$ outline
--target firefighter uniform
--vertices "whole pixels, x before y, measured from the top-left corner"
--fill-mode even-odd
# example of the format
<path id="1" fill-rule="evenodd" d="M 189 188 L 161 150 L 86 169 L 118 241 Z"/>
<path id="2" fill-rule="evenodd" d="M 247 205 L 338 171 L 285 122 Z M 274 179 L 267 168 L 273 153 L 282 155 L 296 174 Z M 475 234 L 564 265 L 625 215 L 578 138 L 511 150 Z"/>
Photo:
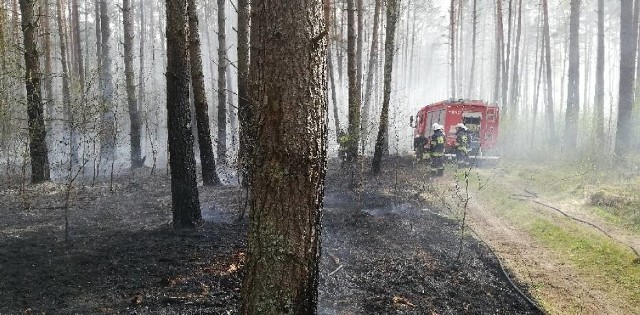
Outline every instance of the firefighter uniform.
<path id="1" fill-rule="evenodd" d="M 442 176 L 444 172 L 445 146 L 445 136 L 443 130 L 443 126 L 434 123 L 434 126 L 431 128 L 435 131 L 431 137 L 429 149 L 430 154 L 431 158 L 431 174 L 433 175 Z"/>
<path id="2" fill-rule="evenodd" d="M 469 159 L 468 155 L 469 151 L 469 139 L 466 126 L 461 123 L 456 126 L 457 127 L 456 138 L 456 159 L 458 167 L 465 167 L 469 165 Z"/>

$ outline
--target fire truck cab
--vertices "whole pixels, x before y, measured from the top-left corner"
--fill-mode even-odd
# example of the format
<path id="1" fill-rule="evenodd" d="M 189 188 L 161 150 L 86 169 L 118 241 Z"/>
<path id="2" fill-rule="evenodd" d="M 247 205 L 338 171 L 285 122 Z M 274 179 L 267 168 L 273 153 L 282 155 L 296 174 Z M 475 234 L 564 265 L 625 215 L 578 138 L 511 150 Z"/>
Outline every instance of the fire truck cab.
<path id="1" fill-rule="evenodd" d="M 427 158 L 429 139 L 433 132 L 430 128 L 434 122 L 444 126 L 444 132 L 446 136 L 446 152 L 448 157 L 452 157 L 454 152 L 456 139 L 456 125 L 462 121 L 468 129 L 470 150 L 469 157 L 473 160 L 497 160 L 498 156 L 491 156 L 487 154 L 496 148 L 498 138 L 499 122 L 499 108 L 497 104 L 490 104 L 480 100 L 447 100 L 427 105 L 420 109 L 416 115 L 411 117 L 411 125 L 414 129 L 414 149 L 419 160 Z"/>

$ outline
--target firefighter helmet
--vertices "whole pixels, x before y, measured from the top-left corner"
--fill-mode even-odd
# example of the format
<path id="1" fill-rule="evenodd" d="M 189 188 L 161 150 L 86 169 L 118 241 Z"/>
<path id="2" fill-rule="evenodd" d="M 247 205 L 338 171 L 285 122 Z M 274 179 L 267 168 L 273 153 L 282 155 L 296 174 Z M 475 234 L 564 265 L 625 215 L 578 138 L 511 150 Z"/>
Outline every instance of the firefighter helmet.
<path id="1" fill-rule="evenodd" d="M 457 123 L 456 128 L 460 128 L 464 130 L 465 130 L 469 129 L 463 124 L 465 123 L 463 123 L 462 122 L 458 124 Z"/>
<path id="2" fill-rule="evenodd" d="M 437 123 L 433 123 L 432 126 L 432 130 L 434 131 L 439 130 L 443 130 L 444 128 L 443 126 Z"/>

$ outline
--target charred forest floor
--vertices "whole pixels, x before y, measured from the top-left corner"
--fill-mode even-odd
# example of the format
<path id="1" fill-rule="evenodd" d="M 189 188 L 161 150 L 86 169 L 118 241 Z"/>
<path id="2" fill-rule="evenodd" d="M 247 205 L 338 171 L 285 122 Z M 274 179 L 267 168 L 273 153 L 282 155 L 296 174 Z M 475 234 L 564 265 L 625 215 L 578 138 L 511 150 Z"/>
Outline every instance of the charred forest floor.
<path id="1" fill-rule="evenodd" d="M 67 196 L 68 185 L 51 183 L 22 187 L 19 182 L 4 182 L 0 192 L 0 314 L 237 314 L 241 296 L 247 220 L 237 221 L 244 192 L 236 187 L 199 187 L 204 222 L 195 232 L 175 233 L 171 226 L 169 178 L 161 175 L 151 176 L 146 168 L 116 178 L 112 187 L 108 180 L 94 185 L 77 183 Z M 318 314 L 540 314 L 509 283 L 490 249 L 467 233 L 461 241 L 461 222 L 443 215 L 445 210 L 430 206 L 423 195 L 432 181 L 425 176 L 426 168 L 416 168 L 411 158 L 391 158 L 382 174 L 375 176 L 368 173 L 369 164 L 364 164 L 364 171 L 353 173 L 361 184 L 354 186 L 348 170 L 341 169 L 338 163 L 330 163 L 326 182 L 321 259 Z M 69 225 L 65 230 L 65 216 Z"/>

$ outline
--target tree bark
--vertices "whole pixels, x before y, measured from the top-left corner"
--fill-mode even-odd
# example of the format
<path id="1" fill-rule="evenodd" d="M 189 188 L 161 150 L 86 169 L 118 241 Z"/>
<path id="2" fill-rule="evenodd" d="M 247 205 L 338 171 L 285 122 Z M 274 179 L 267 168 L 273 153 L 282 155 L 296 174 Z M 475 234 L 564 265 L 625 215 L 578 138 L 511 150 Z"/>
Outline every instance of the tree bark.
<path id="1" fill-rule="evenodd" d="M 52 74 L 53 76 L 51 52 L 51 34 L 49 0 L 45 0 L 43 4 L 46 12 L 42 18 L 43 24 L 43 29 L 44 43 L 43 48 L 45 56 L 44 57 L 44 85 L 46 94 L 44 99 L 48 122 L 48 130 L 52 130 L 53 124 L 52 126 L 53 118 L 55 101 L 54 103 L 53 81 Z M 3 51 L 3 56 L 5 56 Z"/>
<path id="2" fill-rule="evenodd" d="M 577 143 L 577 131 L 579 116 L 580 97 L 579 84 L 580 65 L 579 38 L 580 0 L 571 0 L 570 30 L 569 47 L 569 70 L 568 74 L 567 103 L 564 134 L 564 148 L 571 151 L 576 149 Z M 635 36 L 633 40 L 635 47 Z M 635 49 L 634 54 L 635 57 Z"/>
<path id="3" fill-rule="evenodd" d="M 595 114 L 593 119 L 594 120 L 596 147 L 601 147 L 605 144 L 604 127 L 604 69 L 605 47 L 604 20 L 604 0 L 598 0 L 598 7 L 597 11 L 598 17 L 597 51 L 595 88 L 594 109 Z"/>
<path id="4" fill-rule="evenodd" d="M 69 151 L 74 162 L 77 160 L 77 156 L 76 152 L 75 143 L 74 118 L 73 111 L 71 107 L 71 98 L 69 76 L 69 67 L 67 45 L 67 35 L 65 25 L 66 17 L 64 13 L 64 6 L 62 2 L 64 0 L 56 0 L 56 10 L 58 18 L 58 27 L 60 51 L 61 58 L 62 78 L 63 113 L 64 136 L 61 138 L 66 139 L 62 142 L 69 146 Z"/>
<path id="5" fill-rule="evenodd" d="M 39 58 L 37 48 L 37 18 L 34 13 L 36 0 L 21 0 L 19 1 L 22 20 L 21 26 L 23 34 L 25 68 L 25 84 L 27 95 L 27 108 L 30 156 L 32 173 L 31 176 L 32 183 L 39 183 L 50 179 L 50 172 L 48 158 L 48 152 L 46 140 L 46 133 L 41 93 L 41 84 Z"/>
<path id="6" fill-rule="evenodd" d="M 238 0 L 238 29 L 237 33 L 238 39 L 237 53 L 238 57 L 238 77 L 237 81 L 238 91 L 238 115 L 240 128 L 239 133 L 239 157 L 241 168 L 242 180 L 243 185 L 247 186 L 250 182 L 251 167 L 250 163 L 253 150 L 253 146 L 252 141 L 254 134 L 252 119 L 252 111 L 248 88 L 249 64 L 249 41 L 250 19 L 250 0 Z"/>
<path id="7" fill-rule="evenodd" d="M 367 69 L 366 86 L 364 96 L 364 100 L 362 108 L 362 121 L 361 134 L 362 138 L 361 143 L 362 150 L 364 153 L 369 133 L 369 117 L 371 98 L 373 91 L 373 77 L 377 70 L 376 68 L 378 61 L 378 45 L 380 18 L 382 6 L 382 0 L 375 0 L 375 4 L 372 39 Z"/>
<path id="8" fill-rule="evenodd" d="M 112 61 L 110 54 L 110 38 L 111 34 L 110 27 L 110 21 L 108 13 L 107 4 L 106 0 L 100 0 L 101 44 L 101 48 L 102 54 L 101 58 L 102 62 L 101 74 L 102 82 L 102 118 L 100 151 L 101 157 L 101 161 L 111 161 L 115 156 L 116 135 L 115 116 L 115 112 L 113 106 L 113 84 L 111 68 Z"/>
<path id="9" fill-rule="evenodd" d="M 141 156 L 141 121 L 139 107 L 136 97 L 135 76 L 133 62 L 133 44 L 134 40 L 133 29 L 133 16 L 131 10 L 131 0 L 123 0 L 123 5 L 122 9 L 123 15 L 124 45 L 125 80 L 130 123 L 130 154 L 131 168 L 137 168 L 143 166 L 143 162 Z"/>
<path id="10" fill-rule="evenodd" d="M 243 290 L 242 314 L 316 314 L 322 200 L 326 161 L 326 133 L 327 129 L 326 102 L 326 31 L 323 26 L 322 1 L 266 0 L 252 7 L 250 86 L 250 98 L 254 101 L 257 126 L 252 184 L 248 253 Z M 278 30 L 274 32 L 273 25 L 279 25 Z"/>
<path id="11" fill-rule="evenodd" d="M 226 78 L 227 56 L 226 51 L 225 0 L 217 0 L 218 12 L 218 88 L 217 92 L 218 100 L 218 112 L 217 119 L 218 123 L 217 128 L 218 132 L 217 147 L 218 160 L 225 164 L 226 158 L 226 147 L 227 143 L 226 138 L 227 117 L 226 84 Z"/>
<path id="12" fill-rule="evenodd" d="M 468 97 L 474 97 L 474 80 L 476 61 L 477 32 L 477 0 L 473 0 L 472 15 L 472 45 L 470 75 L 469 81 L 468 94 L 467 92 Z"/>
<path id="13" fill-rule="evenodd" d="M 139 59 L 138 92 L 138 96 L 137 100 L 140 108 L 144 108 L 145 104 L 145 81 L 144 77 L 145 71 L 145 48 L 146 32 L 144 0 L 139 0 L 139 16 L 140 30 L 139 53 Z"/>
<path id="14" fill-rule="evenodd" d="M 555 140 L 555 121 L 554 117 L 553 88 L 552 80 L 553 76 L 551 64 L 551 51 L 548 8 L 548 0 L 542 0 L 543 12 L 543 35 L 545 54 L 545 61 L 546 67 L 545 71 L 546 75 L 546 94 L 547 98 L 546 107 L 546 129 L 549 133 L 549 140 L 552 144 Z"/>
<path id="15" fill-rule="evenodd" d="M 620 61 L 619 101 L 618 108 L 618 117 L 616 134 L 615 153 L 619 156 L 624 156 L 628 154 L 630 147 L 632 124 L 631 118 L 633 110 L 633 95 L 635 68 L 635 50 L 636 43 L 634 39 L 633 12 L 633 0 L 621 0 L 621 22 L 620 36 L 621 40 L 620 49 L 621 56 Z"/>
<path id="16" fill-rule="evenodd" d="M 330 52 L 330 49 L 328 49 L 327 58 L 327 73 L 330 84 L 331 93 L 333 105 L 333 111 L 334 123 L 336 135 L 336 141 L 339 142 L 339 138 L 342 131 L 340 124 L 339 114 L 338 107 L 338 102 L 336 94 L 335 74 L 334 73 L 333 64 Z"/>
<path id="17" fill-rule="evenodd" d="M 97 67 L 99 73 L 101 74 L 102 70 L 102 51 L 101 24 L 100 17 L 101 19 L 100 10 L 100 0 L 95 0 L 94 5 L 94 10 L 96 45 Z M 98 85 L 101 90 L 103 86 L 102 83 L 102 79 L 101 75 L 98 75 Z"/>
<path id="18" fill-rule="evenodd" d="M 354 0 L 347 0 L 347 29 L 348 33 L 347 40 L 347 64 L 349 112 L 348 118 L 349 122 L 348 130 L 347 153 L 347 163 L 355 163 L 358 153 L 358 149 L 360 125 L 361 88 L 358 84 L 357 73 L 357 65 L 358 63 L 356 51 L 357 39 L 355 15 L 355 9 Z"/>
<path id="19" fill-rule="evenodd" d="M 204 185 L 213 186 L 220 184 L 220 180 L 216 172 L 216 167 L 210 131 L 208 110 L 201 53 L 201 48 L 199 32 L 199 23 L 197 13 L 197 8 L 195 0 L 188 0 L 189 29 L 191 80 L 195 105 L 195 110 L 197 125 L 197 131 L 203 181 Z"/>
<path id="20" fill-rule="evenodd" d="M 495 101 L 498 102 L 500 99 L 500 79 L 502 75 L 502 67 L 503 45 L 504 37 L 502 21 L 502 0 L 496 0 L 496 29 L 495 52 L 495 72 L 494 91 L 493 96 Z"/>
<path id="21" fill-rule="evenodd" d="M 194 228 L 197 222 L 201 220 L 201 215 L 198 191 L 196 181 L 195 160 L 193 150 L 193 137 L 190 126 L 191 118 L 189 100 L 190 73 L 188 35 L 188 23 L 187 0 L 166 0 L 166 7 L 167 66 L 166 76 L 167 96 L 168 133 L 171 176 L 173 223 L 175 229 L 187 229 Z"/>
<path id="22" fill-rule="evenodd" d="M 449 12 L 450 16 L 449 35 L 449 44 L 450 48 L 449 52 L 450 56 L 450 84 L 451 84 L 450 88 L 451 98 L 456 98 L 456 57 L 455 44 L 456 40 L 455 23 L 456 22 L 455 15 L 455 0 L 450 0 L 450 7 Z"/>
<path id="23" fill-rule="evenodd" d="M 508 5 L 507 35 L 507 40 L 506 44 L 504 48 L 504 56 L 502 70 L 503 71 L 502 78 L 502 95 L 501 100 L 503 104 L 503 110 L 500 114 L 504 117 L 508 117 L 506 116 L 509 115 L 509 110 L 512 105 L 508 104 L 509 100 L 508 98 L 509 82 L 509 73 L 511 62 L 511 54 L 512 32 L 513 31 L 512 22 L 513 11 L 512 6 L 513 0 L 509 0 Z"/>
<path id="24" fill-rule="evenodd" d="M 395 46 L 395 32 L 399 10 L 399 0 L 387 0 L 387 6 L 386 10 L 387 22 L 385 44 L 384 80 L 383 101 L 378 132 L 375 147 L 372 165 L 372 172 L 375 174 L 379 174 L 381 169 L 381 163 L 385 138 L 388 138 L 388 131 L 389 107 L 391 92 L 391 83 Z"/>
<path id="25" fill-rule="evenodd" d="M 522 31 L 522 0 L 518 0 L 518 5 L 516 33 L 516 37 L 514 49 L 514 60 L 512 77 L 512 81 L 510 93 L 509 104 L 506 104 L 512 109 L 511 113 L 513 118 L 517 120 L 518 114 L 519 83 L 520 50 L 521 35 Z"/>
<path id="26" fill-rule="evenodd" d="M 84 96 L 85 90 L 85 84 L 84 69 L 82 48 L 80 39 L 81 35 L 79 23 L 79 9 L 78 0 L 72 0 L 72 13 L 73 17 L 72 19 L 73 23 L 74 45 L 75 53 L 74 71 L 78 77 L 80 85 L 81 92 Z"/>

